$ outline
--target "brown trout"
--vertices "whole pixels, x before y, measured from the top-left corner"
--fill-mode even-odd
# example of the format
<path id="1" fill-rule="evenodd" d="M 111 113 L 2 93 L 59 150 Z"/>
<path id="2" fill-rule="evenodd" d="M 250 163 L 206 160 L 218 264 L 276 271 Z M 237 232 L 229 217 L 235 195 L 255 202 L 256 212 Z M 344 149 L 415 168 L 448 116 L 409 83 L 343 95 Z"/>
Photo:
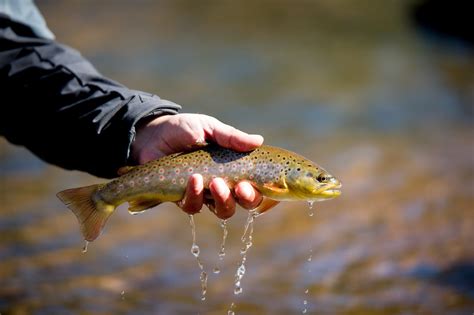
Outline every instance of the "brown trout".
<path id="1" fill-rule="evenodd" d="M 314 201 L 326 200 L 340 195 L 341 183 L 321 167 L 296 153 L 279 148 L 264 145 L 250 152 L 237 152 L 213 145 L 209 145 L 195 151 L 174 154 L 137 166 L 126 166 L 118 170 L 120 177 L 105 183 L 65 190 L 58 193 L 58 198 L 73 211 L 79 222 L 84 239 L 91 242 L 99 236 L 108 218 L 119 205 L 125 202 L 129 203 L 129 212 L 133 214 L 141 212 L 165 202 L 177 202 L 183 198 L 189 177 L 196 173 L 202 174 L 204 181 L 204 187 L 208 189 L 210 181 L 217 177 L 223 178 L 231 189 L 238 181 L 245 180 L 262 193 L 264 200 L 255 210 L 260 214 L 273 207 L 280 201 L 293 201 L 297 200 Z"/>

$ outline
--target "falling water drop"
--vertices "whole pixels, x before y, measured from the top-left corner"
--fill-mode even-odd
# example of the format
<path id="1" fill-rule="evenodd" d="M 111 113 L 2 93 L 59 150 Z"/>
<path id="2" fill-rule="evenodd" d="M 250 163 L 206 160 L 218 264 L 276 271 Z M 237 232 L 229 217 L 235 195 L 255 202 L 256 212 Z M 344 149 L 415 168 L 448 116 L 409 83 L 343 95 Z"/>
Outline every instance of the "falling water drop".
<path id="1" fill-rule="evenodd" d="M 313 250 L 314 249 L 310 248 L 308 257 L 306 259 L 308 263 L 308 268 L 307 272 L 310 273 L 312 272 L 311 264 L 313 257 Z M 308 302 L 307 297 L 303 300 L 303 307 L 302 314 L 306 314 L 308 311 Z M 309 207 L 309 214 L 310 218 L 314 213 L 312 212 L 313 202 L 314 201 L 308 201 Z M 306 296 L 308 296 L 309 292 L 309 288 L 306 288 L 304 292 Z"/>
<path id="2" fill-rule="evenodd" d="M 124 300 L 125 298 L 124 294 L 125 296 L 125 292 L 124 289 L 121 293 L 121 299 Z"/>
<path id="3" fill-rule="evenodd" d="M 234 290 L 234 294 L 236 295 L 241 294 L 243 290 L 241 286 L 239 285 L 241 284 L 236 284 Z"/>
<path id="4" fill-rule="evenodd" d="M 226 239 L 228 234 L 227 225 L 227 220 L 223 220 L 221 221 L 221 225 L 223 232 L 223 236 L 220 250 L 219 255 L 219 259 L 222 261 L 225 255 L 225 247 Z"/>
<path id="5" fill-rule="evenodd" d="M 308 207 L 309 205 L 308 214 L 310 217 L 314 216 L 313 207 L 314 201 L 308 201 Z"/>
<path id="6" fill-rule="evenodd" d="M 307 308 L 308 302 L 306 299 L 303 301 L 304 309 L 302 311 L 303 314 L 306 314 L 308 310 Z"/>
<path id="7" fill-rule="evenodd" d="M 235 308 L 235 304 L 236 303 L 232 302 L 228 311 L 227 310 L 227 315 L 235 315 L 234 308 Z"/>
<path id="8" fill-rule="evenodd" d="M 200 249 L 198 245 L 194 244 L 193 244 L 191 248 L 191 252 L 195 257 L 199 257 L 200 251 Z"/>
<path id="9" fill-rule="evenodd" d="M 248 249 L 253 245 L 253 226 L 254 220 L 256 216 L 256 211 L 250 211 L 245 225 L 244 232 L 241 238 L 243 245 L 240 252 L 241 254 L 241 261 L 238 266 L 235 276 L 234 281 L 234 294 L 237 295 L 242 293 L 241 281 L 244 275 L 245 275 L 246 269 L 245 265 L 247 257 L 246 257 Z"/>
<path id="10" fill-rule="evenodd" d="M 199 257 L 200 253 L 200 249 L 198 245 L 196 243 L 196 235 L 195 224 L 194 220 L 193 215 L 189 215 L 189 220 L 191 228 L 192 236 L 192 241 L 191 252 L 196 259 L 198 265 L 201 271 L 200 275 L 201 289 L 201 300 L 203 301 L 206 299 L 207 287 L 208 274 L 204 271 L 204 267 Z"/>
<path id="11" fill-rule="evenodd" d="M 84 245 L 82 249 L 82 253 L 86 253 L 88 250 L 89 241 L 85 240 L 85 241 Z"/>
<path id="12" fill-rule="evenodd" d="M 223 261 L 223 260 L 225 256 L 225 249 L 226 239 L 228 234 L 227 225 L 227 220 L 222 220 L 220 225 L 222 229 L 223 233 L 222 241 L 218 255 L 219 261 Z M 216 267 L 214 267 L 213 272 L 215 274 L 219 274 L 220 272 L 219 262 L 218 262 Z"/>
<path id="13" fill-rule="evenodd" d="M 207 288 L 207 283 L 208 277 L 207 273 L 203 270 L 202 270 L 200 275 L 201 287 L 201 299 L 203 302 L 206 298 Z"/>

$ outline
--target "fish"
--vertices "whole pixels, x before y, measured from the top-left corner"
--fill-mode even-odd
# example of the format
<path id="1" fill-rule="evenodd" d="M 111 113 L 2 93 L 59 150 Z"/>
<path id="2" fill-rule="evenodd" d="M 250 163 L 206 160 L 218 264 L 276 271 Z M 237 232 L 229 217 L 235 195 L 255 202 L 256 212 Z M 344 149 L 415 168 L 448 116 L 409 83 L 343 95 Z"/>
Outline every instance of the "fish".
<path id="1" fill-rule="evenodd" d="M 223 178 L 231 189 L 241 180 L 247 181 L 264 196 L 263 201 L 254 211 L 258 214 L 264 213 L 282 201 L 295 201 L 302 200 L 310 202 L 326 200 L 339 196 L 341 192 L 341 182 L 317 164 L 298 154 L 278 147 L 263 145 L 249 152 L 238 152 L 210 144 L 193 151 L 176 153 L 136 166 L 124 166 L 118 170 L 118 177 L 108 182 L 88 186 L 69 189 L 58 192 L 57 197 L 76 215 L 84 239 L 89 242 L 95 240 L 101 233 L 107 220 L 119 205 L 128 202 L 128 211 L 132 214 L 140 213 L 165 202 L 178 202 L 183 199 L 189 178 L 193 174 L 202 174 L 204 181 L 204 188 L 208 191 L 210 181 L 217 177 Z"/>

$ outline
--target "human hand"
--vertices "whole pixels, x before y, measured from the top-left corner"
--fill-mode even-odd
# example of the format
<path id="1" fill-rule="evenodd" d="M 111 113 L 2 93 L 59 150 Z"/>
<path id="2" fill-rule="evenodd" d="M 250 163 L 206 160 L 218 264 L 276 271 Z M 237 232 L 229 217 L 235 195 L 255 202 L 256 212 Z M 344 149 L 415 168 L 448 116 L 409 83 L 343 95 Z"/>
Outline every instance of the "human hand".
<path id="1" fill-rule="evenodd" d="M 225 124 L 210 116 L 198 114 L 179 114 L 161 116 L 156 118 L 146 119 L 138 124 L 136 128 L 136 136 L 131 149 L 131 156 L 137 163 L 141 164 L 173 153 L 185 151 L 198 147 L 209 140 L 223 147 L 243 152 L 258 148 L 263 142 L 263 138 L 258 135 L 250 135 Z M 215 178 L 210 182 L 209 187 L 212 199 L 204 195 L 204 188 L 203 177 L 199 174 L 194 174 L 189 178 L 185 196 L 178 204 L 186 213 L 193 214 L 199 212 L 205 202 L 220 219 L 227 219 L 235 213 L 236 202 L 246 209 L 252 209 L 258 206 L 262 200 L 262 196 L 250 183 L 243 181 L 237 183 L 233 189 L 235 197 L 223 179 Z"/>

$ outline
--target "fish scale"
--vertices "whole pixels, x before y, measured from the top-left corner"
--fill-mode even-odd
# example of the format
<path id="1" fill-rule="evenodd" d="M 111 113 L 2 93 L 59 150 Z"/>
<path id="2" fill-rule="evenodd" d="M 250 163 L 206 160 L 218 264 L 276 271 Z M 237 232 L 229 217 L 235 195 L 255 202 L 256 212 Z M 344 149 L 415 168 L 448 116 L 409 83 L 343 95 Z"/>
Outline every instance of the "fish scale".
<path id="1" fill-rule="evenodd" d="M 138 213 L 158 205 L 163 202 L 176 202 L 183 199 L 189 178 L 193 174 L 203 175 L 205 189 L 209 189 L 209 184 L 213 178 L 222 177 L 232 189 L 238 181 L 246 180 L 262 193 L 265 198 L 261 205 L 255 209 L 258 213 L 262 213 L 275 206 L 278 202 L 299 200 L 316 201 L 330 199 L 339 195 L 341 183 L 317 164 L 293 152 L 281 148 L 264 145 L 250 152 L 238 152 L 213 145 L 209 145 L 194 151 L 174 154 L 137 166 L 126 166 L 119 170 L 120 177 L 106 183 L 70 189 L 59 192 L 57 196 L 71 209 L 78 218 L 84 238 L 88 241 L 96 240 L 108 218 L 120 204 L 128 202 L 130 213 Z"/>

